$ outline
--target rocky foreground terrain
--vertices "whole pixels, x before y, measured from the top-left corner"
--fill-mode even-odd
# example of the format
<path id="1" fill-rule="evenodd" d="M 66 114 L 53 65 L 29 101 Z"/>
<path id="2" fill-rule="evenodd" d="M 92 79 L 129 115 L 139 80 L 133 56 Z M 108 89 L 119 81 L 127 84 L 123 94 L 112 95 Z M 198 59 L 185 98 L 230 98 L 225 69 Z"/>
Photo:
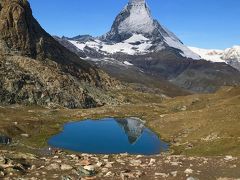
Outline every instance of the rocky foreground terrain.
<path id="1" fill-rule="evenodd" d="M 32 154 L 20 153 L 5 151 L 0 151 L 0 178 L 12 180 L 16 179 L 29 179 L 33 180 L 42 179 L 54 179 L 71 180 L 80 179 L 84 180 L 99 179 L 117 179 L 121 180 L 130 179 L 166 179 L 191 180 L 206 179 L 229 180 L 240 178 L 240 162 L 238 158 L 230 156 L 222 157 L 192 157 L 168 155 L 160 155 L 145 157 L 140 155 L 136 156 L 131 156 L 126 154 L 112 155 L 101 155 L 75 154 L 67 153 L 57 150 L 50 150 L 48 156 L 37 156 Z"/>

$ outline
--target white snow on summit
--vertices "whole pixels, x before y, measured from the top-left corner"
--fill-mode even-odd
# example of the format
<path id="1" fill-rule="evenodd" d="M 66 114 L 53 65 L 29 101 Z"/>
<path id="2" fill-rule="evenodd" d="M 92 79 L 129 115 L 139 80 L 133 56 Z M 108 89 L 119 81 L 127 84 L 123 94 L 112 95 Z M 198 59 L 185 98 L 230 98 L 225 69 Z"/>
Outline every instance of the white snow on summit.
<path id="1" fill-rule="evenodd" d="M 130 11 L 130 16 L 120 23 L 118 29 L 120 33 L 126 32 L 139 33 L 152 33 L 155 28 L 154 24 L 154 20 L 152 19 L 151 14 L 148 7 L 147 9 L 146 7 L 145 0 L 134 0 L 129 2 L 131 8 Z M 124 8 L 123 12 L 125 10 Z"/>

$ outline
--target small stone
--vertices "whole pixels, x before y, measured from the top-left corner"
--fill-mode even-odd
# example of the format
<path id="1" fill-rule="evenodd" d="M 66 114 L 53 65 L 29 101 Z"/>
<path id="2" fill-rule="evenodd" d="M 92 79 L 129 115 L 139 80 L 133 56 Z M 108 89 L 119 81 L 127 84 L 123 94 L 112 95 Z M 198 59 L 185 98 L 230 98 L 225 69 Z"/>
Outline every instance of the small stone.
<path id="1" fill-rule="evenodd" d="M 31 136 L 28 134 L 21 134 L 22 137 L 29 138 Z"/>
<path id="2" fill-rule="evenodd" d="M 114 176 L 114 173 L 113 173 L 110 171 L 106 173 L 105 177 L 110 177 Z"/>
<path id="3" fill-rule="evenodd" d="M 106 163 L 105 167 L 108 168 L 112 168 L 114 166 L 112 164 L 114 163 L 109 162 L 107 163 Z"/>
<path id="4" fill-rule="evenodd" d="M 169 174 L 163 173 L 155 173 L 155 176 L 161 176 L 162 178 L 166 178 L 170 175 Z"/>
<path id="5" fill-rule="evenodd" d="M 5 175 L 5 173 L 1 171 L 0 172 L 0 178 L 3 178 Z"/>
<path id="6" fill-rule="evenodd" d="M 150 166 L 154 164 L 155 164 L 156 160 L 151 158 L 149 164 L 148 165 Z"/>
<path id="7" fill-rule="evenodd" d="M 104 164 L 102 162 L 98 162 L 95 166 L 98 167 L 100 167 Z"/>
<path id="8" fill-rule="evenodd" d="M 5 158 L 0 156 L 0 165 L 3 164 L 5 164 L 6 163 L 6 159 Z"/>
<path id="9" fill-rule="evenodd" d="M 224 160 L 229 161 L 231 161 L 235 159 L 231 156 L 226 156 L 224 159 Z"/>
<path id="10" fill-rule="evenodd" d="M 83 166 L 87 166 L 91 164 L 89 161 L 90 160 L 83 160 L 79 163 Z"/>
<path id="11" fill-rule="evenodd" d="M 56 163 L 52 163 L 54 164 L 50 164 L 46 169 L 50 171 L 53 170 L 59 170 L 60 169 L 60 165 Z"/>
<path id="12" fill-rule="evenodd" d="M 173 166 L 177 166 L 182 163 L 179 162 L 171 162 L 169 163 Z"/>
<path id="13" fill-rule="evenodd" d="M 79 160 L 79 156 L 73 154 L 71 155 L 69 156 L 74 160 Z"/>
<path id="14" fill-rule="evenodd" d="M 140 166 L 142 162 L 140 161 L 142 160 L 131 160 L 130 163 L 134 166 Z"/>
<path id="15" fill-rule="evenodd" d="M 30 169 L 32 170 L 36 169 L 36 165 L 32 165 Z"/>
<path id="16" fill-rule="evenodd" d="M 95 171 L 90 171 L 86 169 L 84 169 L 84 168 L 80 166 L 78 169 L 78 173 L 81 177 L 82 175 L 85 176 L 91 176 L 95 175 Z"/>
<path id="17" fill-rule="evenodd" d="M 69 165 L 65 164 L 62 164 L 61 166 L 61 170 L 65 171 L 73 169 L 73 167 Z"/>
<path id="18" fill-rule="evenodd" d="M 62 176 L 61 179 L 64 180 L 72 180 L 72 177 L 68 176 Z"/>
<path id="19" fill-rule="evenodd" d="M 101 169 L 103 173 L 104 173 L 108 172 L 108 168 L 103 168 Z"/>
<path id="20" fill-rule="evenodd" d="M 109 155 L 105 155 L 104 154 L 103 159 L 108 159 L 109 157 Z"/>
<path id="21" fill-rule="evenodd" d="M 95 167 L 91 165 L 86 166 L 82 167 L 86 170 L 90 171 L 94 171 L 95 169 Z"/>
<path id="22" fill-rule="evenodd" d="M 188 177 L 187 180 L 200 180 L 198 178 L 190 177 Z"/>
<path id="23" fill-rule="evenodd" d="M 176 171 L 174 171 L 170 173 L 173 177 L 176 177 L 178 172 Z"/>
<path id="24" fill-rule="evenodd" d="M 187 169 L 183 172 L 186 174 L 192 174 L 193 172 L 193 170 L 191 169 Z"/>

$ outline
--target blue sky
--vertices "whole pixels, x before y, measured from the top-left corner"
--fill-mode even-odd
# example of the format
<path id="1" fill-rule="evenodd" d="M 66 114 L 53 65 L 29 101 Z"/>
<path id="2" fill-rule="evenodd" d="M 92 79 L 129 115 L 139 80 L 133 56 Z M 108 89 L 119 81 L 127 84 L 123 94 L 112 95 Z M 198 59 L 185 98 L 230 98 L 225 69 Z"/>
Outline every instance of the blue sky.
<path id="1" fill-rule="evenodd" d="M 158 20 L 163 25 L 173 32 L 187 45 L 204 48 L 215 48 L 222 49 L 240 44 L 240 0 L 146 0 L 151 9 L 154 18 Z M 96 36 L 106 33 L 110 28 L 114 19 L 128 1 L 129 0 L 29 0 L 33 10 L 33 14 L 46 31 L 53 35 L 72 37 L 81 34 L 90 34 Z"/>

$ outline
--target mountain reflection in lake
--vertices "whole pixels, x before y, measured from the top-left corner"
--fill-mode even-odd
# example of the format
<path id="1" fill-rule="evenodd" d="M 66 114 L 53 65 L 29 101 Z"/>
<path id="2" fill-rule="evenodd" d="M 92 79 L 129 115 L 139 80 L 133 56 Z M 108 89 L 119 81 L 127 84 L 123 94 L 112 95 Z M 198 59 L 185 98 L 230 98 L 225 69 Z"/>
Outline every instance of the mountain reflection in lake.
<path id="1" fill-rule="evenodd" d="M 136 118 L 114 119 L 116 118 L 105 118 L 107 119 L 95 120 L 87 120 L 76 122 L 68 123 L 64 125 L 64 130 L 59 134 L 53 137 L 48 141 L 49 145 L 55 147 L 79 152 L 83 153 L 106 154 L 111 154 L 124 153 L 126 152 L 130 154 L 145 154 L 143 155 L 157 154 L 168 149 L 168 145 L 164 142 L 159 139 L 157 135 L 143 125 L 145 124 L 140 120 Z"/>

